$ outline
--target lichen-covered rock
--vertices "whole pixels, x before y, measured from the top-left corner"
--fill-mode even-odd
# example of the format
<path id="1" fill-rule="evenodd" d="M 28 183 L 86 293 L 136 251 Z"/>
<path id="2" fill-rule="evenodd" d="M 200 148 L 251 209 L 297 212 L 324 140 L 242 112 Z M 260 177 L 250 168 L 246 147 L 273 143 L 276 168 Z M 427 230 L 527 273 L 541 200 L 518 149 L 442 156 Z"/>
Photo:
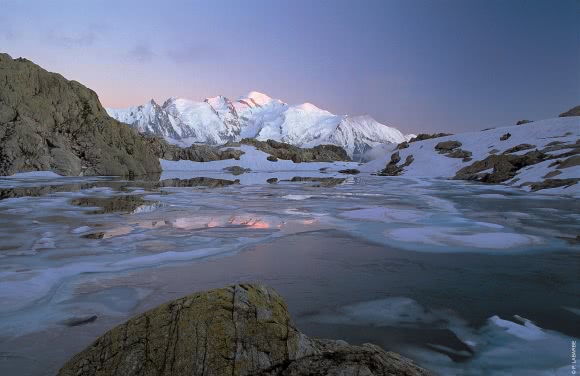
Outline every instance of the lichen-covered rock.
<path id="1" fill-rule="evenodd" d="M 0 175 L 9 175 L 20 172 L 43 170 L 50 170 L 63 175 L 142 175 L 150 173 L 159 173 L 161 169 L 158 159 L 150 150 L 137 132 L 109 117 L 99 101 L 96 93 L 75 81 L 70 81 L 58 74 L 49 72 L 25 59 L 12 59 L 8 54 L 0 54 Z"/>
<path id="2" fill-rule="evenodd" d="M 341 147 L 334 145 L 319 145 L 312 148 L 301 148 L 288 144 L 273 140 L 261 141 L 249 138 L 240 140 L 240 144 L 251 145 L 277 159 L 287 160 L 291 160 L 296 163 L 305 162 L 322 162 L 347 161 L 351 160 L 345 150 Z"/>
<path id="3" fill-rule="evenodd" d="M 233 375 L 429 375 L 429 372 L 413 364 L 410 360 L 372 345 L 352 346 L 340 341 L 310 339 L 294 327 L 284 302 L 274 290 L 266 286 L 245 284 L 194 294 L 163 305 L 142 314 L 113 329 L 98 339 L 90 346 L 67 362 L 59 372 L 61 376 L 201 375 L 210 376 Z"/>
<path id="4" fill-rule="evenodd" d="M 523 155 L 505 154 L 495 155 L 497 154 L 490 155 L 483 160 L 477 161 L 459 170 L 453 179 L 460 180 L 474 180 L 482 182 L 498 184 L 512 178 L 516 175 L 517 171 L 527 166 L 539 163 L 548 159 L 549 155 L 543 153 L 536 150 L 527 153 Z M 486 173 L 482 171 L 493 169 L 492 173 Z"/>
<path id="5" fill-rule="evenodd" d="M 189 160 L 197 162 L 205 162 L 230 159 L 234 159 L 239 160 L 244 153 L 243 151 L 237 149 L 229 148 L 224 149 L 208 145 L 194 144 L 188 147 L 182 148 L 178 146 L 167 143 L 166 141 L 157 136 L 147 135 L 142 136 L 154 155 L 159 158 L 173 161 L 182 160 Z"/>
<path id="6" fill-rule="evenodd" d="M 435 150 L 436 150 L 440 153 L 445 153 L 449 152 L 454 149 L 458 148 L 462 146 L 461 142 L 454 140 L 450 140 L 446 141 L 440 142 L 436 145 L 435 146 Z"/>
<path id="7" fill-rule="evenodd" d="M 503 152 L 503 154 L 506 154 L 518 152 L 523 150 L 527 150 L 536 148 L 536 145 L 535 145 L 524 143 L 525 144 L 520 144 L 508 149 Z"/>
<path id="8" fill-rule="evenodd" d="M 409 147 L 409 142 L 405 141 L 403 142 L 398 144 L 396 148 L 396 150 L 401 150 Z"/>
<path id="9" fill-rule="evenodd" d="M 564 187 L 569 187 L 577 184 L 580 180 L 579 178 L 572 178 L 568 179 L 547 179 L 542 182 L 532 183 L 529 184 L 532 192 L 539 191 L 539 190 L 555 188 Z"/>
<path id="10" fill-rule="evenodd" d="M 464 160 L 465 161 L 471 160 L 472 152 L 458 148 L 444 155 L 447 157 L 452 158 L 460 158 Z"/>
<path id="11" fill-rule="evenodd" d="M 410 140 L 409 139 L 409 143 L 426 140 L 429 139 L 438 138 L 453 135 L 449 133 L 438 133 L 436 134 L 420 134 Z"/>

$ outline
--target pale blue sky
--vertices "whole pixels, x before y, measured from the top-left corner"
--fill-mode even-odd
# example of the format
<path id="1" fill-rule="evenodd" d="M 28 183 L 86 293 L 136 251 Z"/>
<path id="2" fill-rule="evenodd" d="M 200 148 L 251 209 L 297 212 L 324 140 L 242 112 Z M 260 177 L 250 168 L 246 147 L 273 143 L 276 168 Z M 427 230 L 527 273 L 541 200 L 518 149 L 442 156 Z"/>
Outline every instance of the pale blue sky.
<path id="1" fill-rule="evenodd" d="M 119 107 L 143 103 L 151 97 L 161 102 L 172 95 L 199 100 L 220 94 L 235 98 L 249 91 L 256 90 L 292 103 L 311 102 L 334 113 L 355 115 L 368 114 L 380 121 L 392 122 L 405 132 L 467 131 L 507 124 L 523 118 L 534 119 L 553 117 L 580 102 L 580 5 L 576 0 L 386 0 L 218 1 L 31 1 L 0 1 L 0 51 L 27 58 L 50 70 L 79 81 L 95 90 L 105 106 Z"/>

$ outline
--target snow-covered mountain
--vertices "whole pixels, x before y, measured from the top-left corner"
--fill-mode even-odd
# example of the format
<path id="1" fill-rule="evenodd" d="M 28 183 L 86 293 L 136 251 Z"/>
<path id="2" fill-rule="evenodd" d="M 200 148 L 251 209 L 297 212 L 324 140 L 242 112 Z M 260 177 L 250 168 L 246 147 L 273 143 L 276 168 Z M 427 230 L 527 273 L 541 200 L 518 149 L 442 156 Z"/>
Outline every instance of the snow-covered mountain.
<path id="1" fill-rule="evenodd" d="M 334 144 L 342 147 L 352 156 L 362 155 L 366 151 L 380 144 L 404 142 L 414 135 L 406 136 L 394 127 L 379 123 L 370 116 L 351 117 L 344 115 L 335 115 L 308 103 L 297 105 L 291 105 L 258 92 L 251 92 L 233 102 L 223 96 L 209 98 L 202 102 L 197 102 L 185 99 L 171 98 L 160 106 L 153 99 L 144 105 L 122 109 L 107 108 L 109 115 L 135 128 L 141 132 L 162 136 L 170 142 L 185 145 L 196 143 L 204 143 L 217 145 L 246 138 L 255 138 L 259 140 L 271 139 L 303 147 L 310 147 L 322 144 Z"/>

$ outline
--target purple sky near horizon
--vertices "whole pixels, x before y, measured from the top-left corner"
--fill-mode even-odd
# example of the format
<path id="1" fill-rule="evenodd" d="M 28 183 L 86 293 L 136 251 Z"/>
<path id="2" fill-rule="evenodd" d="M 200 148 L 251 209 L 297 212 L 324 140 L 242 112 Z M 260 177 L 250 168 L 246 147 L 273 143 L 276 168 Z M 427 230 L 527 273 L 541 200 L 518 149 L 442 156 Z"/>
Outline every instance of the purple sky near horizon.
<path id="1" fill-rule="evenodd" d="M 26 57 L 45 68 L 81 82 L 96 91 L 105 106 L 118 107 L 142 104 L 152 97 L 159 103 L 172 96 L 199 100 L 220 94 L 234 99 L 254 89 L 292 104 L 309 102 L 337 114 L 370 115 L 379 121 L 393 124 L 404 132 L 461 132 L 511 124 L 520 119 L 550 118 L 580 103 L 580 2 L 575 0 L 384 0 L 346 1 L 342 0 L 284 1 L 261 0 L 205 2 L 197 1 L 82 1 L 0 0 L 0 51 L 16 57 Z"/>

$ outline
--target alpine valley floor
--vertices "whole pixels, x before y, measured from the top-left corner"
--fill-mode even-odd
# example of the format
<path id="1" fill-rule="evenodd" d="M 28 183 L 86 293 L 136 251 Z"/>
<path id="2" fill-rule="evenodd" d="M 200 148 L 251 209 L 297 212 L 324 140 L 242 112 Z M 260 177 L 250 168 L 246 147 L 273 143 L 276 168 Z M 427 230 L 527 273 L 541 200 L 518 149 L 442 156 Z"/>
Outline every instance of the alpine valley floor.
<path id="1" fill-rule="evenodd" d="M 537 375 L 570 374 L 570 341 L 580 335 L 578 325 L 580 284 L 578 280 L 580 217 L 574 196 L 548 195 L 507 187 L 457 181 L 404 177 L 380 177 L 362 173 L 354 177 L 335 173 L 290 171 L 251 173 L 236 176 L 218 172 L 165 171 L 163 177 L 129 182 L 110 178 L 61 178 L 41 175 L 0 179 L 0 371 L 2 375 L 53 375 L 69 358 L 111 327 L 156 305 L 184 295 L 237 282 L 257 282 L 271 285 L 285 298 L 298 327 L 308 335 L 337 339 L 353 343 L 371 342 L 414 359 L 420 365 L 444 375 Z"/>

